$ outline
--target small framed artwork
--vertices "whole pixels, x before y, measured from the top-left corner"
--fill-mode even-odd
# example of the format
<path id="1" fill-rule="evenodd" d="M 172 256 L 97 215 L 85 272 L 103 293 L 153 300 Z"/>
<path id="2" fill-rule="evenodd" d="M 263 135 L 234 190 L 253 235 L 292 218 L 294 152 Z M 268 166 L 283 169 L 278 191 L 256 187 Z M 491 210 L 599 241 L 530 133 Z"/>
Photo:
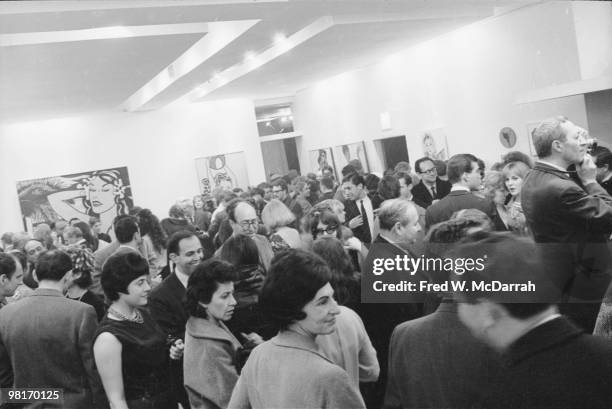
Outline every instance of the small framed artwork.
<path id="1" fill-rule="evenodd" d="M 427 130 L 421 135 L 421 142 L 423 154 L 424 157 L 428 157 L 434 160 L 448 160 L 449 155 L 446 132 L 444 128 L 439 128 L 435 129 Z"/>
<path id="2" fill-rule="evenodd" d="M 202 194 L 209 194 L 216 188 L 220 187 L 226 190 L 230 190 L 236 187 L 247 188 L 249 181 L 244 152 L 236 152 L 234 153 L 222 154 L 206 157 L 196 158 L 195 161 L 199 184 L 199 189 Z"/>
<path id="3" fill-rule="evenodd" d="M 365 143 L 362 141 L 355 143 L 342 145 L 334 147 L 334 156 L 336 160 L 337 167 L 340 171 L 352 160 L 359 160 L 362 166 L 364 173 L 369 173 L 370 171 L 365 147 Z"/>
<path id="4" fill-rule="evenodd" d="M 333 176 L 338 180 L 338 170 L 335 164 L 334 156 L 331 146 L 326 148 L 321 148 L 309 151 L 310 169 L 316 174 L 318 178 L 322 177 L 322 169 L 328 166 L 333 169 Z"/>
<path id="5" fill-rule="evenodd" d="M 535 147 L 533 143 L 532 132 L 537 128 L 541 121 L 532 121 L 527 123 L 526 128 L 527 126 L 527 138 L 531 157 L 537 158 L 537 155 Z"/>

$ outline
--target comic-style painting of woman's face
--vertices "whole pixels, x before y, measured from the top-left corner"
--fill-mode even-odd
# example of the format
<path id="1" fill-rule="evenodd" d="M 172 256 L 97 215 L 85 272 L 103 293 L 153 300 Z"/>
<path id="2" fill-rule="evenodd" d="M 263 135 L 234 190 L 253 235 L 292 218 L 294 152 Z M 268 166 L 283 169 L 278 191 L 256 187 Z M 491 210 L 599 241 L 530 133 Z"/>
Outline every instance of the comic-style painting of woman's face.
<path id="1" fill-rule="evenodd" d="M 98 177 L 94 177 L 89 180 L 87 188 L 87 198 L 91 204 L 93 211 L 97 213 L 103 213 L 115 207 L 116 206 L 115 197 L 114 186 Z"/>

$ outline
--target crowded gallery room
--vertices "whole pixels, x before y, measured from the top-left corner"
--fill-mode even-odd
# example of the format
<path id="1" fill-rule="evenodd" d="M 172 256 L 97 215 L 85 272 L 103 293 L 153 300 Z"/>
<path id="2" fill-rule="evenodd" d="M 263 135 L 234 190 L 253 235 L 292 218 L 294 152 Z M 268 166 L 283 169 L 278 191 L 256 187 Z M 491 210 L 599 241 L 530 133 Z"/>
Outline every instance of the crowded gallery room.
<path id="1" fill-rule="evenodd" d="M 482 0 L 53 0 L 0 2 L 0 408 L 137 409 L 261 408 L 592 409 L 612 409 L 612 1 Z"/>

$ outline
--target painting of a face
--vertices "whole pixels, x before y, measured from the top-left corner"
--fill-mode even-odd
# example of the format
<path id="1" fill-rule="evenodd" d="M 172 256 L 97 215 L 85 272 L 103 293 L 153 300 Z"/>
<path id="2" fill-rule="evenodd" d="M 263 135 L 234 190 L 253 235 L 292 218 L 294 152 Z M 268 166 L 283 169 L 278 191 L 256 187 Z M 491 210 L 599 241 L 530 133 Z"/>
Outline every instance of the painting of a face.
<path id="1" fill-rule="evenodd" d="M 105 181 L 98 177 L 95 177 L 89 180 L 87 189 L 88 195 L 87 199 L 91 204 L 93 210 L 97 213 L 103 213 L 117 206 L 114 199 L 115 195 L 113 185 Z"/>
<path id="2" fill-rule="evenodd" d="M 423 148 L 426 155 L 426 156 L 431 157 L 436 157 L 437 152 L 434 139 L 428 134 L 426 134 L 423 140 Z"/>

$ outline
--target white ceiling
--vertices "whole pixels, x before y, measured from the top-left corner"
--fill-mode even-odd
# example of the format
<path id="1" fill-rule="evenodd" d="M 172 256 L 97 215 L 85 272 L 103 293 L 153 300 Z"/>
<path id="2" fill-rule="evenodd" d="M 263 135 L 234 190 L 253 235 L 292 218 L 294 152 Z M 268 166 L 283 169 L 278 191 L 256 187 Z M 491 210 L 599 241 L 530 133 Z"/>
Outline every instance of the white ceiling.
<path id="1" fill-rule="evenodd" d="M 275 0 L 271 1 L 239 0 L 124 0 L 88 1 L 0 1 L 0 121 L 4 122 L 72 115 L 90 111 L 157 109 L 177 101 L 194 101 L 236 97 L 245 97 L 257 100 L 290 95 L 324 78 L 374 63 L 382 57 L 414 44 L 495 14 L 535 3 L 540 0 L 499 1 L 491 0 Z M 283 33 L 286 39 L 282 44 L 274 41 L 276 33 Z M 247 51 L 254 57 L 244 62 Z"/>

